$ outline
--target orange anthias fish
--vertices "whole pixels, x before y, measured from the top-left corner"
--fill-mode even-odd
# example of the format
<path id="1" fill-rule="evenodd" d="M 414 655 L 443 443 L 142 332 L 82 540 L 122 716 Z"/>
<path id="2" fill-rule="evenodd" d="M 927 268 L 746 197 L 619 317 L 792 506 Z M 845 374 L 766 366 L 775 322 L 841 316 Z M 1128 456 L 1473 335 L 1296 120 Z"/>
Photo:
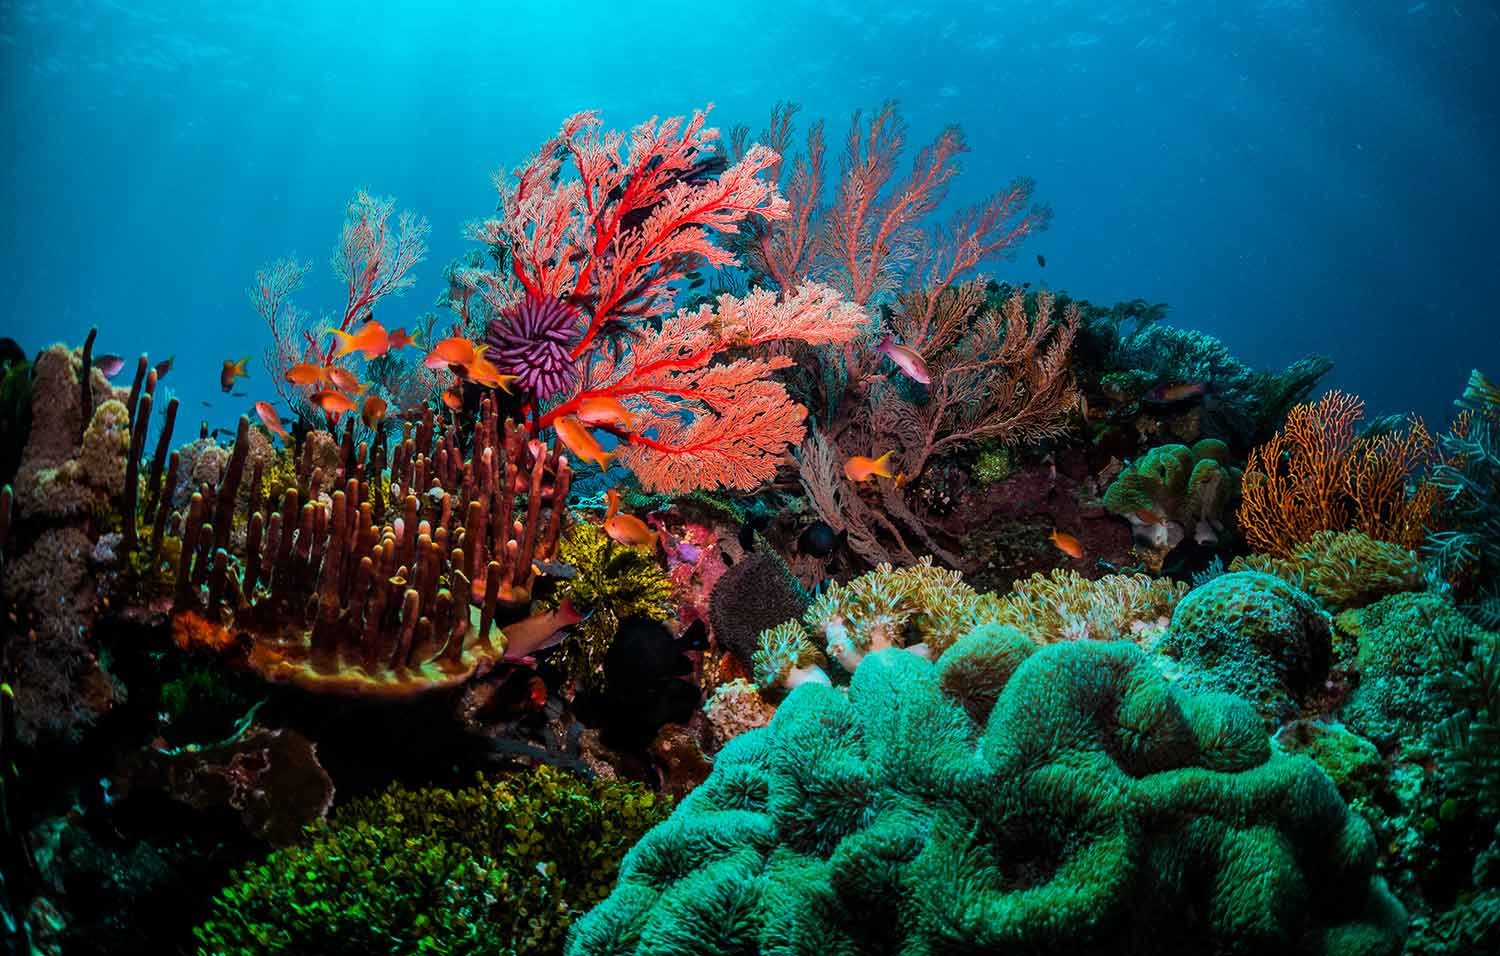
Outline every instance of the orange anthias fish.
<path id="1" fill-rule="evenodd" d="M 327 378 L 327 369 L 312 363 L 300 363 L 293 366 L 286 372 L 285 377 L 289 383 L 301 386 L 308 386 L 322 384 Z"/>
<path id="2" fill-rule="evenodd" d="M 220 382 L 222 391 L 228 393 L 233 390 L 235 381 L 240 378 L 249 378 L 245 367 L 251 357 L 247 357 L 237 362 L 229 360 L 224 360 Z"/>
<path id="3" fill-rule="evenodd" d="M 352 372 L 340 366 L 329 366 L 323 370 L 334 387 L 346 391 L 356 391 L 359 387 L 358 377 Z"/>
<path id="4" fill-rule="evenodd" d="M 334 415 L 339 415 L 354 409 L 354 403 L 349 397 L 335 390 L 325 390 L 314 393 L 309 399 L 310 402 L 325 412 Z"/>
<path id="5" fill-rule="evenodd" d="M 1145 397 L 1148 401 L 1166 403 L 1173 403 L 1203 396 L 1208 392 L 1208 384 L 1201 382 L 1190 382 L 1158 387 L 1149 392 Z"/>
<path id="6" fill-rule="evenodd" d="M 654 549 L 660 533 L 653 530 L 637 517 L 619 512 L 619 495 L 616 489 L 610 488 L 607 493 L 609 506 L 604 526 L 607 535 L 619 544 L 632 547 L 647 546 Z"/>
<path id="7" fill-rule="evenodd" d="M 877 476 L 892 478 L 896 476 L 890 471 L 890 460 L 894 454 L 893 450 L 887 452 L 875 459 L 858 455 L 852 456 L 845 462 L 844 473 L 849 480 L 861 482 L 869 480 Z"/>
<path id="8" fill-rule="evenodd" d="M 1061 551 L 1075 559 L 1082 559 L 1085 553 L 1083 545 L 1076 537 L 1054 529 L 1048 539 Z"/>
<path id="9" fill-rule="evenodd" d="M 445 406 L 454 411 L 461 411 L 463 407 L 463 398 L 461 386 L 456 385 L 442 391 L 442 400 Z"/>
<path id="10" fill-rule="evenodd" d="M 511 395 L 515 393 L 509 384 L 519 376 L 501 373 L 498 368 L 484 356 L 484 347 L 476 348 L 474 360 L 465 367 L 468 380 L 487 388 L 500 388 Z"/>
<path id="11" fill-rule="evenodd" d="M 444 369 L 451 365 L 468 366 L 473 363 L 476 356 L 475 344 L 466 339 L 457 337 L 441 340 L 432 347 L 423 361 L 424 366 L 430 369 Z"/>
<path id="12" fill-rule="evenodd" d="M 559 437 L 572 454 L 581 460 L 592 462 L 603 471 L 608 469 L 610 460 L 614 456 L 615 452 L 606 452 L 583 423 L 574 417 L 569 416 L 558 419 L 553 425 Z"/>
<path id="13" fill-rule="evenodd" d="M 290 444 L 290 437 L 286 431 L 276 409 L 270 403 L 263 401 L 255 401 L 254 407 L 258 417 L 268 430 L 279 437 L 286 444 Z"/>
<path id="14" fill-rule="evenodd" d="M 392 350 L 396 350 L 415 345 L 416 343 L 415 337 L 407 333 L 404 326 L 389 334 L 389 345 Z"/>
<path id="15" fill-rule="evenodd" d="M 335 358 L 350 354 L 355 351 L 361 351 L 367 360 L 378 358 L 389 350 L 390 345 L 388 333 L 380 323 L 372 319 L 361 327 L 354 334 L 335 329 L 328 329 L 339 341 L 339 346 L 334 354 Z"/>
<path id="16" fill-rule="evenodd" d="M 607 396 L 595 396 L 583 400 L 576 414 L 576 418 L 585 424 L 595 426 L 609 426 L 616 425 L 628 430 L 635 430 L 636 416 L 623 406 L 617 399 Z"/>
<path id="17" fill-rule="evenodd" d="M 360 413 L 361 418 L 366 426 L 373 429 L 384 416 L 387 410 L 387 402 L 382 398 L 376 395 L 370 395 L 363 400 Z"/>
<path id="18" fill-rule="evenodd" d="M 930 375 L 924 359 L 919 353 L 903 345 L 896 343 L 887 335 L 875 350 L 885 355 L 913 380 L 922 384 L 930 384 Z"/>

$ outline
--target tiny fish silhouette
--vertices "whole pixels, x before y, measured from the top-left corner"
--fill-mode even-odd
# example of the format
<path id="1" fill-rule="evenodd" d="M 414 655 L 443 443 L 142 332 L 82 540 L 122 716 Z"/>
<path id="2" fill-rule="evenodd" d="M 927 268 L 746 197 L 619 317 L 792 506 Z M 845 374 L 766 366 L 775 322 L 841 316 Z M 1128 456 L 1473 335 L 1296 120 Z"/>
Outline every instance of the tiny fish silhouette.
<path id="1" fill-rule="evenodd" d="M 1036 256 L 1036 260 L 1039 266 L 1045 268 L 1047 263 L 1046 262 L 1046 257 L 1042 254 L 1038 253 Z"/>

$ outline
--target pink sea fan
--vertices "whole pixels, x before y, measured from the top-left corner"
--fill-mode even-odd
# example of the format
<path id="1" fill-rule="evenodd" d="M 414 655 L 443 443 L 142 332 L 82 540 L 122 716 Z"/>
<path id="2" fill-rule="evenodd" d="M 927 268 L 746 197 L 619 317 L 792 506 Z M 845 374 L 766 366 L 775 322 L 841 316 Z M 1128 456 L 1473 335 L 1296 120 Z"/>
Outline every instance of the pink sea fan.
<path id="1" fill-rule="evenodd" d="M 490 322 L 486 339 L 491 357 L 503 373 L 517 375 L 519 385 L 541 401 L 572 387 L 576 376 L 576 362 L 570 353 L 578 338 L 578 315 L 573 309 L 554 298 L 530 295 L 504 309 Z"/>

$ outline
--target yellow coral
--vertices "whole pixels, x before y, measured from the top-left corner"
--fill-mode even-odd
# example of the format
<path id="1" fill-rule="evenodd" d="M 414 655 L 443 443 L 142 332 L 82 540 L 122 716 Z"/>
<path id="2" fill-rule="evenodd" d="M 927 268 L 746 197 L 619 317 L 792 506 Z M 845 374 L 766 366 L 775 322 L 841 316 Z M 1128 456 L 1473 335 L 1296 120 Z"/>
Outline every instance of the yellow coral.
<path id="1" fill-rule="evenodd" d="M 636 616 L 663 621 L 670 615 L 671 583 L 651 555 L 641 549 L 618 546 L 596 525 L 579 520 L 564 533 L 558 543 L 558 560 L 574 568 L 575 574 L 567 588 L 541 602 L 544 608 L 555 609 L 561 594 L 569 594 L 575 607 L 591 616 L 574 628 L 573 636 L 554 652 L 553 661 L 572 678 L 593 689 L 603 688 L 603 662 L 622 621 Z"/>
<path id="2" fill-rule="evenodd" d="M 996 600 L 992 620 L 1015 627 L 1040 644 L 1079 639 L 1110 640 L 1129 639 L 1145 647 L 1164 630 L 1178 601 L 1189 591 L 1187 585 L 1142 574 L 1110 575 L 1096 580 L 1086 579 L 1073 570 L 1055 569 L 1049 574 L 1036 573 L 1015 585 L 1013 592 Z"/>

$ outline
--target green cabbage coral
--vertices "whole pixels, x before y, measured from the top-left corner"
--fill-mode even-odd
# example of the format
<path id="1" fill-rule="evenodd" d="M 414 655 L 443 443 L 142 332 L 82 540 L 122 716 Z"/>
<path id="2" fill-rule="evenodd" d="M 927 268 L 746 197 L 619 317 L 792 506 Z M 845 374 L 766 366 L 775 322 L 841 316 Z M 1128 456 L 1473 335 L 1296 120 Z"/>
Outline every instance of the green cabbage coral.
<path id="1" fill-rule="evenodd" d="M 1228 465 L 1228 448 L 1220 440 L 1202 439 L 1190 447 L 1174 443 L 1153 448 L 1124 468 L 1106 491 L 1103 501 L 1109 511 L 1127 518 L 1135 528 L 1138 542 L 1154 548 L 1174 546 L 1190 533 L 1199 542 L 1212 542 L 1224 528 L 1224 519 L 1239 494 L 1241 471 Z"/>
<path id="2" fill-rule="evenodd" d="M 525 774 L 456 791 L 392 787 L 383 794 L 354 801 L 310 831 L 306 844 L 274 853 L 262 864 L 247 868 L 213 903 L 213 916 L 195 930 L 202 956 L 265 954 L 489 956 L 557 953 L 572 921 L 611 891 L 622 854 L 668 812 L 663 800 L 638 785 L 604 780 L 585 780 L 546 766 Z"/>
<path id="3" fill-rule="evenodd" d="M 952 646 L 935 664 L 895 649 L 870 654 L 846 690 L 809 682 L 794 689 L 768 726 L 740 734 L 719 753 L 712 775 L 626 856 L 615 892 L 573 926 L 567 956 L 741 956 L 766 953 L 818 956 L 1032 954 L 1236 953 L 1245 956 L 1395 956 L 1405 932 L 1405 915 L 1375 873 L 1376 844 L 1367 824 L 1347 809 L 1329 778 L 1305 757 L 1272 752 L 1258 717 L 1244 702 L 1220 695 L 1189 697 L 1164 679 L 1141 649 L 1124 642 L 1067 642 L 1034 650 L 1011 628 L 986 624 Z"/>
<path id="4" fill-rule="evenodd" d="M 603 662 L 623 620 L 635 617 L 664 620 L 670 615 L 672 586 L 650 551 L 616 544 L 596 525 L 577 520 L 559 540 L 557 560 L 573 567 L 576 575 L 554 596 L 539 602 L 548 610 L 556 607 L 561 595 L 569 595 L 574 606 L 589 617 L 573 628 L 573 634 L 553 654 L 551 660 L 582 688 L 594 690 L 603 689 Z"/>

